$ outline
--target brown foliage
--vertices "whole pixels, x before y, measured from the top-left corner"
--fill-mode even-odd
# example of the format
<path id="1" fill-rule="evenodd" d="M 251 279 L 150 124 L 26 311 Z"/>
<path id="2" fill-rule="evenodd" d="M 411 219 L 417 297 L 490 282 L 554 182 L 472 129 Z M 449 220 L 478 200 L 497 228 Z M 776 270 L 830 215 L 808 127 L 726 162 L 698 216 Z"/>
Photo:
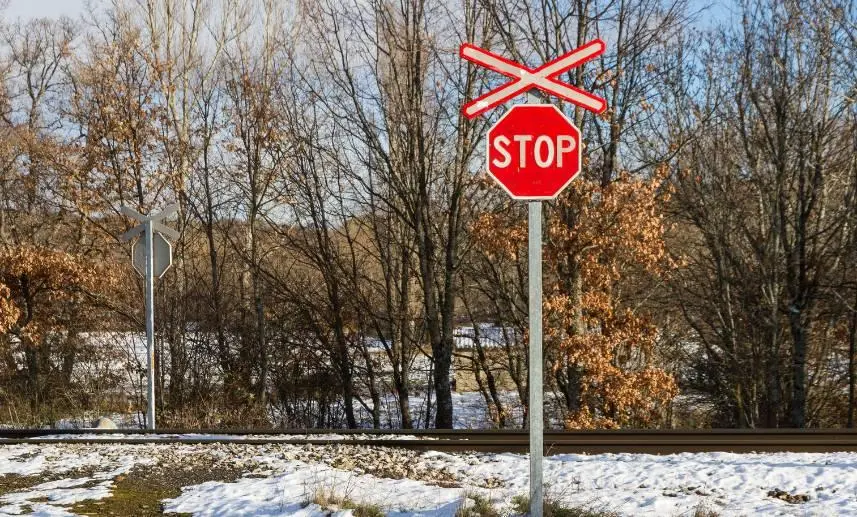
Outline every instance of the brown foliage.
<path id="1" fill-rule="evenodd" d="M 607 186 L 584 179 L 576 180 L 549 213 L 545 231 L 544 286 L 545 344 L 559 355 L 553 361 L 554 370 L 569 363 L 583 373 L 579 379 L 580 403 L 567 414 L 567 425 L 574 428 L 617 427 L 632 425 L 655 425 L 665 406 L 677 393 L 676 380 L 653 364 L 652 354 L 657 338 L 657 330 L 651 320 L 628 304 L 623 293 L 634 288 L 628 273 L 662 276 L 672 268 L 664 247 L 664 217 L 659 211 L 661 176 L 639 181 L 623 175 Z M 502 213 L 490 213 L 480 217 L 472 228 L 478 246 L 487 247 L 497 258 L 514 259 L 526 249 L 526 223 L 520 218 L 511 220 Z M 574 225 L 568 225 L 568 212 L 574 213 Z M 580 284 L 570 280 L 578 271 Z M 579 293 L 573 292 L 578 284 L 582 288 Z"/>
<path id="2" fill-rule="evenodd" d="M 20 317 L 20 312 L 11 299 L 11 291 L 8 286 L 0 282 L 0 333 L 4 333 L 9 331 L 14 323 Z"/>
<path id="3" fill-rule="evenodd" d="M 111 276 L 92 264 L 81 256 L 42 247 L 22 245 L 17 247 L 0 250 L 0 306 L 3 315 L 0 319 L 0 328 L 6 327 L 24 341 L 37 342 L 47 333 L 63 330 L 74 319 L 77 324 L 86 316 L 77 310 L 83 305 L 86 296 L 109 287 L 111 283 Z"/>

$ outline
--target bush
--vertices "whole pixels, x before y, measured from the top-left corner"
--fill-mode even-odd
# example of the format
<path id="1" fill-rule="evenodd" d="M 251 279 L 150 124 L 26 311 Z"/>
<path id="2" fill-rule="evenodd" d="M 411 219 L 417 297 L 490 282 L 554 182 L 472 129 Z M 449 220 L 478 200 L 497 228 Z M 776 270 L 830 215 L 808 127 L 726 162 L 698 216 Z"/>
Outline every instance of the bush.
<path id="1" fill-rule="evenodd" d="M 705 503 L 700 503 L 695 509 L 691 517 L 719 517 L 719 513 L 713 510 L 709 509 Z"/>
<path id="2" fill-rule="evenodd" d="M 332 489 L 318 488 L 313 493 L 311 498 L 308 503 L 314 503 L 327 510 L 341 510 L 348 509 L 352 510 L 355 517 L 384 517 L 384 513 L 378 505 L 362 502 L 356 502 L 348 497 L 339 495 Z"/>
<path id="3" fill-rule="evenodd" d="M 545 517 L 620 517 L 617 513 L 612 511 L 583 506 L 565 506 L 558 500 L 545 496 L 543 513 Z M 514 512 L 518 514 L 525 515 L 529 513 L 529 496 L 519 495 L 512 498 L 512 507 Z"/>
<path id="4" fill-rule="evenodd" d="M 456 512 L 455 517 L 500 517 L 499 513 L 489 499 L 477 493 L 468 492 L 464 494 L 462 504 Z"/>

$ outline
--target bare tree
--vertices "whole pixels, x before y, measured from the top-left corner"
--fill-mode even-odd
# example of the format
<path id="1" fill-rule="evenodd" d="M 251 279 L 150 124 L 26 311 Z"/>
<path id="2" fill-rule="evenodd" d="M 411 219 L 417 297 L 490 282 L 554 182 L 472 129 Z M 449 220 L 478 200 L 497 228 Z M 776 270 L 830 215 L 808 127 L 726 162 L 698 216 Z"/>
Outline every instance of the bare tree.
<path id="1" fill-rule="evenodd" d="M 434 388 L 437 398 L 436 427 L 452 427 L 452 407 L 450 375 L 456 293 L 455 273 L 461 259 L 461 242 L 464 231 L 463 211 L 471 175 L 470 164 L 479 126 L 464 119 L 455 108 L 458 99 L 474 94 L 474 75 L 466 73 L 453 48 L 444 49 L 438 42 L 450 38 L 461 41 L 480 38 L 480 10 L 472 3 L 464 3 L 459 20 L 441 6 L 422 0 L 414 0 L 395 5 L 380 2 L 342 6 L 329 2 L 304 9 L 317 57 L 312 63 L 312 71 L 328 87 L 320 97 L 346 133 L 358 138 L 364 167 L 363 186 L 412 231 L 423 303 L 423 314 L 434 367 Z M 465 33 L 453 30 L 458 22 Z"/>
<path id="2" fill-rule="evenodd" d="M 743 4 L 741 31 L 725 33 L 713 48 L 722 50 L 709 56 L 710 63 L 737 63 L 733 66 L 713 65 L 707 70 L 708 92 L 723 88 L 723 102 L 715 106 L 717 117 L 704 123 L 704 136 L 690 148 L 680 169 L 678 199 L 703 242 L 698 267 L 687 270 L 700 277 L 688 282 L 685 313 L 718 372 L 708 372 L 726 406 L 734 408 L 734 423 L 740 426 L 818 425 L 831 396 L 829 366 L 835 351 L 832 329 L 839 325 L 841 297 L 833 295 L 840 278 L 846 236 L 848 205 L 837 192 L 846 192 L 853 165 L 846 150 L 852 148 L 853 123 L 848 121 L 849 103 L 835 87 L 837 33 L 827 17 L 813 14 L 801 1 L 776 4 L 762 1 Z M 740 156 L 723 154 L 724 146 L 742 149 Z"/>

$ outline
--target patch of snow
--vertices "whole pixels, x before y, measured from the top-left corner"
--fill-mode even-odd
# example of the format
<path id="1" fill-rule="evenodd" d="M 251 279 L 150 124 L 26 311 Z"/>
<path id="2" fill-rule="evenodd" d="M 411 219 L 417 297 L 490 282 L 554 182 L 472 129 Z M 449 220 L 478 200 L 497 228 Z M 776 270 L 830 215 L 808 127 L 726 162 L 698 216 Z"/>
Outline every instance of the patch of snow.
<path id="1" fill-rule="evenodd" d="M 21 515 L 26 507 L 30 509 L 28 515 L 57 516 L 72 516 L 64 507 L 83 501 L 109 498 L 114 478 L 131 470 L 136 464 L 150 464 L 153 460 L 143 455 L 136 455 L 122 450 L 101 451 L 76 445 L 63 447 L 51 446 L 17 445 L 0 447 L 0 474 L 30 476 L 67 473 L 82 469 L 95 470 L 91 476 L 62 478 L 15 491 L 0 496 L 0 515 Z"/>
<path id="2" fill-rule="evenodd" d="M 457 348 L 467 349 L 474 348 L 476 343 L 476 331 L 478 328 L 479 338 L 479 344 L 484 348 L 494 348 L 508 346 L 520 346 L 522 341 L 521 337 L 515 329 L 511 327 L 503 327 L 490 323 L 480 323 L 476 327 L 468 326 L 456 327 L 453 332 L 453 337 L 454 343 Z"/>
<path id="3" fill-rule="evenodd" d="M 479 392 L 452 392 L 453 412 L 453 429 L 490 429 L 495 427 L 492 421 L 483 395 Z M 409 396 L 409 405 L 415 428 L 433 428 L 436 403 L 434 393 L 430 393 L 430 401 L 425 391 Z M 523 429 L 524 408 L 516 391 L 500 391 L 499 397 L 506 413 L 506 429 Z M 382 428 L 401 428 L 398 403 L 394 394 L 388 394 L 381 398 L 380 420 Z M 551 392 L 544 392 L 545 414 L 550 416 L 550 428 L 562 429 L 563 425 L 560 419 L 561 412 L 558 406 L 562 403 L 560 394 Z M 355 403 L 355 414 L 360 428 L 372 428 L 372 415 L 361 406 Z M 431 408 L 426 419 L 426 407 L 430 404 Z"/>
<path id="4" fill-rule="evenodd" d="M 554 456 L 545 459 L 545 478 L 548 496 L 569 506 L 590 508 L 630 516 L 659 516 L 692 515 L 698 507 L 708 508 L 722 516 L 755 515 L 857 515 L 857 499 L 853 496 L 857 482 L 857 453 L 813 454 L 793 453 L 759 454 L 699 453 L 658 456 L 635 454 L 573 455 Z M 168 509 L 206 516 L 226 516 L 241 507 L 245 515 L 327 515 L 314 506 L 304 507 L 313 490 L 335 486 L 337 494 L 359 502 L 378 504 L 390 515 L 405 516 L 427 515 L 453 517 L 466 493 L 476 493 L 488 498 L 503 512 L 511 512 L 511 498 L 528 492 L 528 458 L 519 454 L 473 454 L 467 455 L 426 452 L 419 459 L 428 465 L 453 471 L 463 484 L 461 488 L 443 488 L 414 481 L 380 479 L 370 475 L 350 473 L 315 464 L 290 463 L 281 474 L 259 479 L 246 478 L 234 483 L 209 483 L 185 489 L 183 495 L 167 503 Z M 807 503 L 793 505 L 767 495 L 773 488 L 811 496 Z"/>
<path id="5" fill-rule="evenodd" d="M 24 506 L 29 507 L 31 511 L 25 515 L 33 517 L 77 517 L 77 515 L 69 512 L 63 508 L 44 503 L 32 503 L 25 505 L 8 505 L 0 508 L 0 515 L 20 515 L 24 514 Z"/>
<path id="6" fill-rule="evenodd" d="M 461 490 L 433 486 L 407 479 L 395 480 L 378 478 L 368 474 L 357 475 L 350 472 L 321 465 L 295 461 L 288 464 L 284 473 L 266 478 L 243 478 L 231 483 L 209 482 L 184 489 L 179 497 L 164 502 L 165 512 L 190 512 L 196 517 L 225 517 L 234 515 L 271 516 L 292 515 L 310 517 L 320 517 L 330 515 L 330 511 L 311 503 L 316 491 L 332 491 L 336 496 L 350 499 L 357 504 L 375 504 L 387 511 L 387 515 L 414 516 L 430 516 L 453 515 L 459 504 Z M 351 515 L 350 510 L 332 514 L 342 516 Z"/>
<path id="7" fill-rule="evenodd" d="M 128 413 L 115 413 L 104 414 L 93 411 L 88 411 L 74 418 L 66 418 L 59 420 L 54 423 L 53 428 L 60 429 L 81 429 L 94 428 L 93 423 L 101 417 L 106 417 L 116 424 L 117 428 L 124 429 L 140 429 L 144 427 L 144 416 L 142 412 Z"/>
<path id="8" fill-rule="evenodd" d="M 854 494 L 857 483 L 857 453 L 771 453 L 767 454 L 685 453 L 672 455 L 616 454 L 551 456 L 545 459 L 544 476 L 548 495 L 571 505 L 590 507 L 635 516 L 690 515 L 703 504 L 721 515 L 857 515 L 857 499 Z M 466 457 L 433 453 L 434 457 L 443 457 L 455 466 L 449 469 L 476 483 L 492 477 L 501 479 L 507 497 L 528 491 L 528 463 L 526 455 L 498 454 Z M 808 494 L 809 502 L 794 505 L 768 496 L 768 491 L 778 489 L 794 494 Z"/>
<path id="9" fill-rule="evenodd" d="M 14 492 L 0 497 L 0 501 L 14 505 L 30 504 L 33 499 L 47 499 L 48 503 L 61 506 L 74 504 L 86 500 L 94 500 L 103 499 L 110 496 L 110 487 L 113 481 L 102 481 L 91 487 L 61 486 L 50 488 L 44 488 L 41 484 L 21 492 Z M 74 480 L 66 480 L 82 484 L 93 481 L 87 477 Z"/>
<path id="10" fill-rule="evenodd" d="M 453 428 L 458 429 L 484 429 L 492 427 L 485 401 L 481 393 L 477 392 L 452 392 L 453 408 Z M 409 399 L 409 405 L 415 428 L 432 428 L 436 404 L 434 393 L 419 392 L 411 395 Z M 381 399 L 380 418 L 382 428 L 401 428 L 401 423 L 397 399 L 394 394 L 387 394 Z M 512 426 L 519 427 L 523 416 L 523 409 L 516 392 L 503 392 L 501 397 L 507 408 L 511 413 L 510 422 Z M 355 403 L 355 413 L 359 427 L 372 428 L 372 414 L 359 405 Z"/>

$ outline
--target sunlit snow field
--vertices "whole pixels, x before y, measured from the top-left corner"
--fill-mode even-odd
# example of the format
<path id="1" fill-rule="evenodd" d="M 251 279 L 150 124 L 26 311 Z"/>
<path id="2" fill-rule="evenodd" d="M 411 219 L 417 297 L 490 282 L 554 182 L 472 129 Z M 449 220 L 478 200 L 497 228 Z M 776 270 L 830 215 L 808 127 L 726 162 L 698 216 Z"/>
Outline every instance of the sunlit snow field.
<path id="1" fill-rule="evenodd" d="M 50 475 L 54 479 L 0 495 L 0 515 L 34 514 L 48 516 L 70 515 L 73 503 L 109 498 L 117 478 L 139 469 L 154 469 L 163 461 L 192 465 L 201 452 L 242 470 L 237 479 L 228 482 L 212 481 L 183 487 L 179 496 L 162 501 L 164 511 L 206 516 L 232 516 L 329 515 L 331 510 L 311 503 L 312 494 L 321 489 L 333 491 L 352 500 L 379 506 L 387 515 L 428 516 L 454 516 L 466 495 L 478 494 L 490 500 L 502 514 L 511 514 L 511 498 L 527 492 L 528 461 L 525 454 L 469 454 L 423 453 L 344 446 L 307 451 L 307 447 L 288 445 L 29 445 L 0 446 L 0 472 L 4 477 Z M 544 463 L 549 496 L 571 506 L 580 506 L 627 515 L 675 516 L 692 514 L 701 506 L 720 515 L 857 515 L 857 453 L 814 454 L 798 453 L 758 454 L 701 453 L 657 456 L 634 454 L 574 455 L 551 456 Z M 809 501 L 794 505 L 767 495 L 772 489 L 809 496 Z M 393 479 L 395 469 L 404 464 L 418 479 Z M 349 509 L 335 514 L 350 515 Z"/>

